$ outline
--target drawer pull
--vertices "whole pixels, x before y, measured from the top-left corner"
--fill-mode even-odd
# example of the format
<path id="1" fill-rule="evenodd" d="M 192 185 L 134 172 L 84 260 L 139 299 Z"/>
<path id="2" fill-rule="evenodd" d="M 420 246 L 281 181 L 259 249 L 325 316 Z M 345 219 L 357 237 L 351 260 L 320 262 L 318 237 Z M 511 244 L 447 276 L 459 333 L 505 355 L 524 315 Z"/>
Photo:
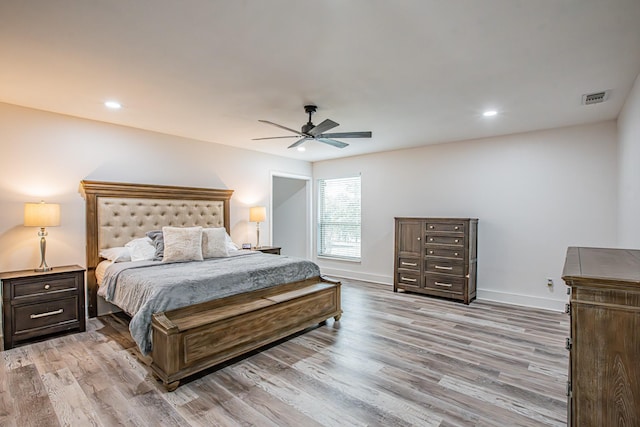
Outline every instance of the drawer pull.
<path id="1" fill-rule="evenodd" d="M 434 253 L 432 249 L 431 251 L 430 249 L 429 254 L 433 254 Z"/>
<path id="2" fill-rule="evenodd" d="M 418 279 L 413 279 L 409 278 L 401 277 L 401 281 L 414 282 L 418 281 L 416 280 Z"/>
<path id="3" fill-rule="evenodd" d="M 455 243 L 459 243 L 459 239 L 455 239 L 454 243 L 455 241 Z"/>
<path id="4" fill-rule="evenodd" d="M 50 287 L 50 284 L 45 284 L 44 289 L 46 290 L 50 289 L 51 285 Z"/>
<path id="5" fill-rule="evenodd" d="M 421 239 L 421 237 L 417 237 L 417 240 L 420 241 Z"/>
<path id="6" fill-rule="evenodd" d="M 458 256 L 459 255 L 456 251 L 454 254 L 454 256 Z"/>
<path id="7" fill-rule="evenodd" d="M 438 286 L 448 287 L 452 287 L 453 285 L 449 283 L 446 283 L 438 282 L 437 281 L 433 283 Z"/>
<path id="8" fill-rule="evenodd" d="M 455 230 L 459 230 L 459 226 L 455 226 L 454 230 L 455 228 Z"/>
<path id="9" fill-rule="evenodd" d="M 431 238 L 428 240 L 432 242 L 435 240 L 432 238 Z"/>
<path id="10" fill-rule="evenodd" d="M 30 317 L 31 319 L 35 319 L 45 317 L 59 314 L 63 313 L 63 309 L 61 308 L 59 309 L 54 311 L 37 314 L 31 314 Z"/>
<path id="11" fill-rule="evenodd" d="M 454 268 L 452 267 L 451 267 L 435 265 L 434 267 L 435 269 L 446 270 L 451 270 Z"/>
<path id="12" fill-rule="evenodd" d="M 403 261 L 402 260 L 401 264 L 407 266 L 413 266 L 413 267 L 417 266 L 417 263 L 411 263 Z"/>
<path id="13" fill-rule="evenodd" d="M 434 226 L 432 225 L 429 226 L 430 229 L 434 229 Z"/>

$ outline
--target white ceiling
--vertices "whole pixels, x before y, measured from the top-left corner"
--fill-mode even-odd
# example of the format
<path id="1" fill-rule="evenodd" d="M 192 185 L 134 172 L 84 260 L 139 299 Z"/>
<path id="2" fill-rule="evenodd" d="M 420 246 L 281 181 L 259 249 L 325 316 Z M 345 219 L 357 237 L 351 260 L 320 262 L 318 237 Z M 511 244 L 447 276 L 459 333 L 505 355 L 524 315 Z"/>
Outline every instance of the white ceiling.
<path id="1" fill-rule="evenodd" d="M 8 103 L 312 161 L 460 140 L 615 119 L 640 69 L 640 0 L 188 0 L 1 0 L 0 5 L 0 102 Z M 264 119 L 297 129 L 306 122 L 303 104 L 317 104 L 316 125 L 327 117 L 341 124 L 332 132 L 373 131 L 372 139 L 349 139 L 350 147 L 339 149 L 310 141 L 304 154 L 286 147 L 297 139 L 250 140 L 257 137 L 289 135 L 286 131 L 257 122 Z M 610 99 L 601 105 L 581 106 L 581 94 L 611 89 Z M 105 109 L 103 101 L 116 98 L 124 107 L 116 112 Z M 499 110 L 499 115 L 488 120 L 480 114 L 487 108 Z"/>

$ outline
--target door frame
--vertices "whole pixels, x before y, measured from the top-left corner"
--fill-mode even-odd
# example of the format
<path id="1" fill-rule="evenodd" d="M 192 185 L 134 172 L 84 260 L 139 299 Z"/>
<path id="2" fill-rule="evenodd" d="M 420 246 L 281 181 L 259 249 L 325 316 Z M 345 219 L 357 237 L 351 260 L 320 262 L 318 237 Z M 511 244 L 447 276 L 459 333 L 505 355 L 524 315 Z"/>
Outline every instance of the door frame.
<path id="1" fill-rule="evenodd" d="M 306 213 L 305 217 L 306 233 L 305 233 L 307 241 L 305 245 L 306 247 L 306 259 L 312 259 L 313 253 L 313 229 L 312 225 L 313 215 L 313 200 L 312 185 L 313 181 L 312 176 L 302 175 L 275 171 L 271 171 L 270 176 L 270 195 L 269 218 L 272 219 L 269 224 L 270 230 L 271 242 L 273 243 L 273 208 L 274 202 L 273 185 L 274 177 L 293 179 L 305 181 L 306 204 L 305 202 Z"/>

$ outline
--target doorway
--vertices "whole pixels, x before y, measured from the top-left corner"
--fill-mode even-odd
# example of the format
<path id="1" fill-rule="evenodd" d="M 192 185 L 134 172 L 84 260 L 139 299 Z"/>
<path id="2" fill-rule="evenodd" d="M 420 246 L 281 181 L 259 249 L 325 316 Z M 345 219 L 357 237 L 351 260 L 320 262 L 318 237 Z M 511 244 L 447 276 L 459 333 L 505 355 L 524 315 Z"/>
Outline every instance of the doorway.
<path id="1" fill-rule="evenodd" d="M 281 247 L 281 254 L 310 259 L 312 255 L 312 237 L 311 216 L 312 208 L 311 177 L 272 172 L 271 205 L 271 226 L 272 246 Z"/>

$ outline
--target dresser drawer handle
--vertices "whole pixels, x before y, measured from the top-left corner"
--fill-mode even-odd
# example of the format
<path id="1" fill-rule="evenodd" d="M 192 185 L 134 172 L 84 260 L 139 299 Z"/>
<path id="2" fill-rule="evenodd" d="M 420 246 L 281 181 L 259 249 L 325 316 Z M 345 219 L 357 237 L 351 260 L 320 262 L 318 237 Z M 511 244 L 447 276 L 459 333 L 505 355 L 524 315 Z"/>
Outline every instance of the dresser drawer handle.
<path id="1" fill-rule="evenodd" d="M 459 239 L 455 239 L 454 243 L 455 241 L 455 243 L 459 243 Z"/>
<path id="2" fill-rule="evenodd" d="M 455 228 L 455 230 L 459 230 L 459 226 L 455 226 L 454 230 Z"/>
<path id="3" fill-rule="evenodd" d="M 434 252 L 435 251 L 431 250 L 430 249 L 429 254 L 433 254 Z"/>
<path id="4" fill-rule="evenodd" d="M 409 278 L 401 277 L 401 281 L 414 282 L 418 281 L 416 280 L 418 279 L 413 279 Z"/>
<path id="5" fill-rule="evenodd" d="M 451 267 L 435 265 L 434 267 L 435 269 L 446 270 L 451 270 L 454 268 L 452 267 Z"/>
<path id="6" fill-rule="evenodd" d="M 438 286 L 448 287 L 452 287 L 453 285 L 449 283 L 446 283 L 438 282 L 437 281 L 433 283 Z"/>
<path id="7" fill-rule="evenodd" d="M 44 287 L 45 290 L 51 289 L 49 288 L 51 287 L 50 284 L 45 284 Z"/>
<path id="8" fill-rule="evenodd" d="M 432 242 L 435 240 L 432 238 L 430 238 L 429 241 Z"/>
<path id="9" fill-rule="evenodd" d="M 434 229 L 434 226 L 432 225 L 429 226 L 430 229 Z"/>
<path id="10" fill-rule="evenodd" d="M 407 266 L 413 266 L 413 267 L 417 266 L 417 263 L 410 263 L 402 261 L 401 264 Z"/>
<path id="11" fill-rule="evenodd" d="M 458 256 L 459 255 L 456 251 L 456 253 L 454 253 L 454 256 Z"/>
<path id="12" fill-rule="evenodd" d="M 54 311 L 37 314 L 31 314 L 30 317 L 31 319 L 35 319 L 45 317 L 59 314 L 63 313 L 63 309 L 61 308 L 59 309 Z"/>

